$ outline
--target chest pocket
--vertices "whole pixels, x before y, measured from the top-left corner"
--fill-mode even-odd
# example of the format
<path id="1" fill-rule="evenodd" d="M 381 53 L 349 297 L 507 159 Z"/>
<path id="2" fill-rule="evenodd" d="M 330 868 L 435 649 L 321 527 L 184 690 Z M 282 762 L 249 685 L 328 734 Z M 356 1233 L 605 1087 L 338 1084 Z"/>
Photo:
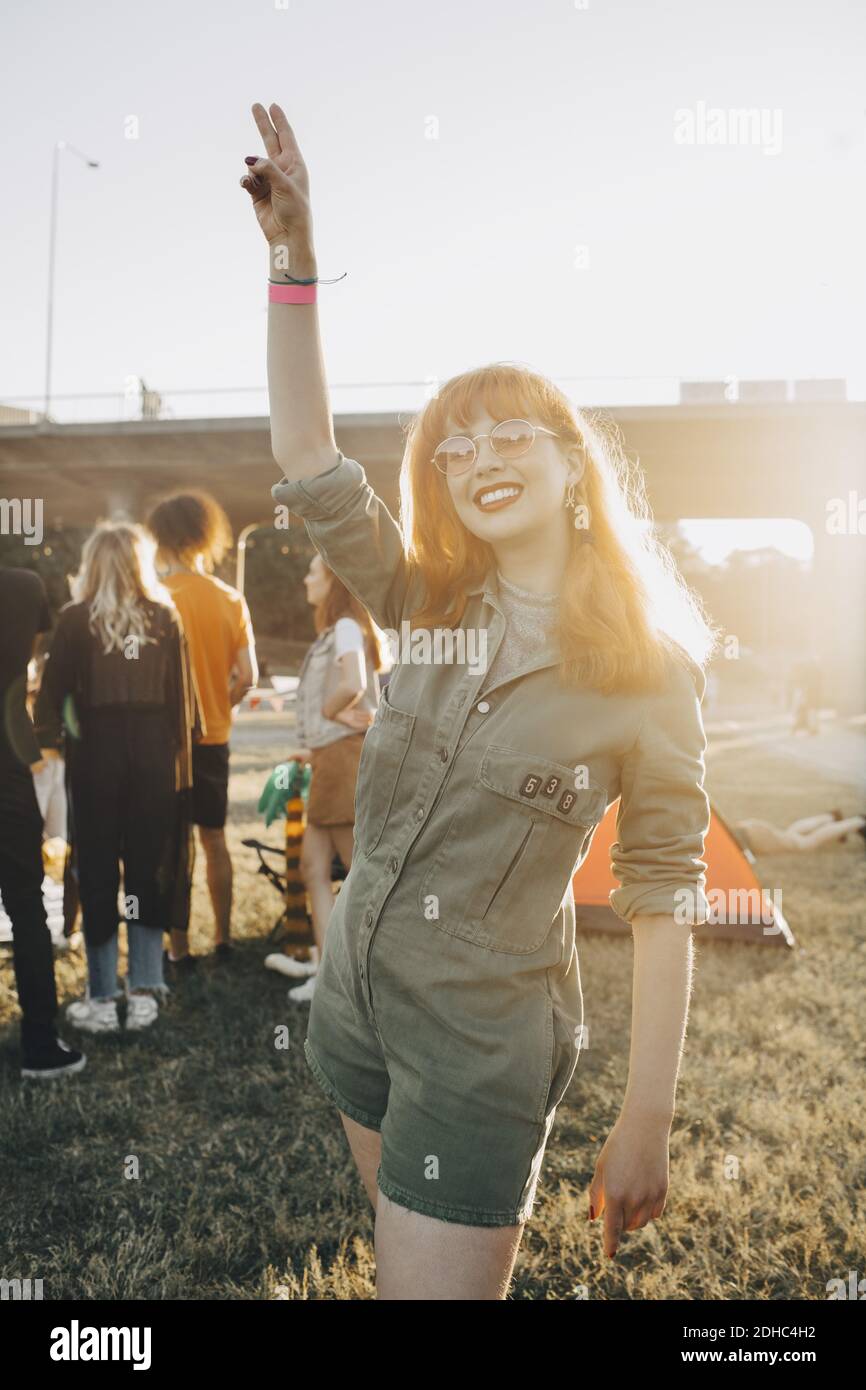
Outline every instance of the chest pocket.
<path id="1" fill-rule="evenodd" d="M 573 768 L 492 744 L 485 752 L 472 785 L 455 810 L 438 853 L 421 886 L 418 898 L 425 917 L 445 932 L 493 950 L 517 954 L 530 953 L 543 945 L 569 884 L 572 873 L 595 826 L 603 819 L 607 803 L 606 789 L 595 783 L 575 789 Z"/>
<path id="2" fill-rule="evenodd" d="M 355 839 L 365 856 L 371 855 L 378 845 L 390 815 L 401 770 L 410 744 L 416 717 L 392 706 L 389 700 L 387 685 L 383 690 L 374 721 L 367 731 L 364 740 L 355 791 Z"/>

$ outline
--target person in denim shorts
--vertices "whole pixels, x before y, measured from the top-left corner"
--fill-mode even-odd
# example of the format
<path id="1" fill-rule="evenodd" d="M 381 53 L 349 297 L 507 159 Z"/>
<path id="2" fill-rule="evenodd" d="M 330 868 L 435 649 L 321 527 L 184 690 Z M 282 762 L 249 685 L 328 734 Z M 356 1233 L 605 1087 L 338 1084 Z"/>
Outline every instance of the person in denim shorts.
<path id="1" fill-rule="evenodd" d="M 620 798 L 611 905 L 635 930 L 635 985 L 631 1067 L 622 1111 L 599 1156 L 589 1198 L 593 1215 L 604 1217 L 604 1250 L 662 1213 L 668 1184 L 668 1142 L 690 982 L 691 924 L 708 920 L 703 849 L 710 808 L 704 788 L 703 668 L 715 637 L 667 554 L 642 528 L 622 482 L 615 449 L 546 378 L 517 365 L 491 364 L 447 381 L 411 422 L 402 465 L 400 527 L 367 481 L 364 469 L 335 443 L 320 349 L 316 303 L 293 290 L 270 300 L 268 361 L 273 453 L 285 476 L 272 492 L 278 505 L 300 516 L 323 559 L 393 638 L 397 661 L 363 748 L 356 794 L 355 855 L 333 912 L 304 1048 L 313 1076 L 337 1107 L 376 1215 L 377 1296 L 381 1298 L 504 1299 L 555 1115 L 575 1071 L 584 1027 L 571 881 L 609 804 Z M 290 285 L 316 279 L 307 174 L 297 143 L 281 107 L 252 107 L 267 152 L 242 179 L 270 247 L 270 280 Z"/>

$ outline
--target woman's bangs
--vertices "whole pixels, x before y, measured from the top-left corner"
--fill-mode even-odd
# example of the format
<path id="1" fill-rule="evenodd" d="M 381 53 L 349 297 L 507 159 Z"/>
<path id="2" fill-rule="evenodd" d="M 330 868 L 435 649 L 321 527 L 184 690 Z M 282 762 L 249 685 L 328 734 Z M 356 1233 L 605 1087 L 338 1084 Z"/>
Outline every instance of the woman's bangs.
<path id="1" fill-rule="evenodd" d="M 452 418 L 461 430 L 469 430 L 473 421 L 482 410 L 495 423 L 509 419 L 545 416 L 547 412 L 528 381 L 517 372 L 513 376 L 498 374 L 462 382 L 448 402 L 447 417 Z"/>

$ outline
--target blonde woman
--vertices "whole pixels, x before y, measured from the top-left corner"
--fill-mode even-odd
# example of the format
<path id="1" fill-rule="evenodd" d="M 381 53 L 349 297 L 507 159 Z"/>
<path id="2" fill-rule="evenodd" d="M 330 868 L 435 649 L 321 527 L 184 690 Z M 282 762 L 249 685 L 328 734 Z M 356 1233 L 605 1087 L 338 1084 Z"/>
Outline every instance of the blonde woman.
<path id="1" fill-rule="evenodd" d="M 382 628 L 420 636 L 396 666 L 364 744 L 359 772 L 354 859 L 334 909 L 304 1045 L 313 1074 L 337 1107 L 374 1210 L 378 1297 L 386 1299 L 503 1299 L 534 1195 L 554 1115 L 575 1070 L 584 1025 L 571 880 L 608 805 L 620 798 L 612 905 L 634 928 L 634 992 L 628 1081 L 619 1117 L 600 1152 L 589 1194 L 589 1216 L 604 1219 L 603 1250 L 612 1257 L 623 1235 L 661 1216 L 668 1188 L 668 1146 L 690 986 L 692 923 L 707 920 L 703 848 L 710 807 L 704 788 L 703 669 L 716 637 L 666 553 L 640 524 L 642 508 L 615 449 L 550 381 L 522 367 L 499 363 L 454 377 L 426 404 L 409 429 L 401 476 L 401 526 L 335 442 L 321 351 L 314 280 L 317 274 L 307 170 L 283 109 L 252 107 L 267 158 L 247 157 L 246 187 L 269 251 L 269 373 L 272 449 L 285 476 L 273 496 L 302 517 L 317 548 Z M 436 655 L 435 630 L 451 635 L 450 660 Z"/>
<path id="2" fill-rule="evenodd" d="M 95 529 L 84 545 L 79 572 L 71 583 L 72 601 L 62 610 L 48 655 L 36 707 L 36 725 L 45 756 L 50 756 L 62 734 L 66 755 L 72 865 L 77 876 L 88 965 L 88 997 L 69 1006 L 67 1016 L 79 1029 L 96 1034 L 118 1032 L 117 985 L 120 868 L 123 864 L 123 903 L 129 957 L 126 1029 L 148 1028 L 158 1018 L 158 996 L 163 990 L 162 933 L 183 918 L 188 907 L 190 859 L 189 830 L 184 799 L 191 784 L 190 759 L 195 710 L 186 645 L 177 614 L 154 576 L 154 545 L 136 525 L 106 522 Z"/>

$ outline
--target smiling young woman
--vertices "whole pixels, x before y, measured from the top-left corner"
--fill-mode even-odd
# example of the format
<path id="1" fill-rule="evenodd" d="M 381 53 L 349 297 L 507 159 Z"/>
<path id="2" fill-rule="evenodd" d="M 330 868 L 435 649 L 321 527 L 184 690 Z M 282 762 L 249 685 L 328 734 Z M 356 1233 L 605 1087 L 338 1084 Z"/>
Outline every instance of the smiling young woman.
<path id="1" fill-rule="evenodd" d="M 612 905 L 635 929 L 634 997 L 629 1077 L 620 1115 L 599 1156 L 589 1195 L 590 1215 L 604 1217 L 604 1250 L 612 1256 L 622 1235 L 661 1215 L 668 1187 L 668 1143 L 691 978 L 691 936 L 672 916 L 683 891 L 692 896 L 694 923 L 707 920 L 702 853 L 710 806 L 704 789 L 703 668 L 715 638 L 673 562 L 644 525 L 646 508 L 619 452 L 545 377 L 505 362 L 455 376 L 424 406 L 409 429 L 402 469 L 399 525 L 335 440 L 319 336 L 309 179 L 297 142 L 280 106 L 252 108 L 266 151 L 242 179 L 271 252 L 268 363 L 273 453 L 285 476 L 273 496 L 301 516 L 322 558 L 385 630 L 440 625 L 486 634 L 486 670 L 450 663 L 400 663 L 391 677 L 364 743 L 357 784 L 356 854 L 333 911 L 304 1051 L 316 1080 L 337 1106 L 376 1217 L 377 1295 L 387 1299 L 504 1299 L 556 1112 L 574 1073 L 582 1041 L 583 1015 L 571 881 L 609 804 L 620 798 Z"/>
<path id="2" fill-rule="evenodd" d="M 427 600 L 413 620 L 420 626 L 459 622 L 466 587 L 485 576 L 493 546 L 503 573 L 532 590 L 560 590 L 563 677 L 609 693 L 653 689 L 663 677 L 666 651 L 681 650 L 703 668 L 714 646 L 714 633 L 677 570 L 671 554 L 652 534 L 641 474 L 631 468 L 612 430 L 574 408 L 551 381 L 516 364 L 495 363 L 461 374 L 445 384 L 409 426 L 400 483 L 402 528 L 408 539 L 408 557 L 423 575 Z M 472 467 L 453 473 L 430 467 L 429 458 L 451 436 L 487 430 L 510 415 L 525 415 L 539 432 L 528 452 L 504 459 L 484 442 Z M 521 493 L 511 505 L 495 508 L 495 519 L 485 520 L 490 510 L 477 504 L 480 489 L 516 485 Z"/>

